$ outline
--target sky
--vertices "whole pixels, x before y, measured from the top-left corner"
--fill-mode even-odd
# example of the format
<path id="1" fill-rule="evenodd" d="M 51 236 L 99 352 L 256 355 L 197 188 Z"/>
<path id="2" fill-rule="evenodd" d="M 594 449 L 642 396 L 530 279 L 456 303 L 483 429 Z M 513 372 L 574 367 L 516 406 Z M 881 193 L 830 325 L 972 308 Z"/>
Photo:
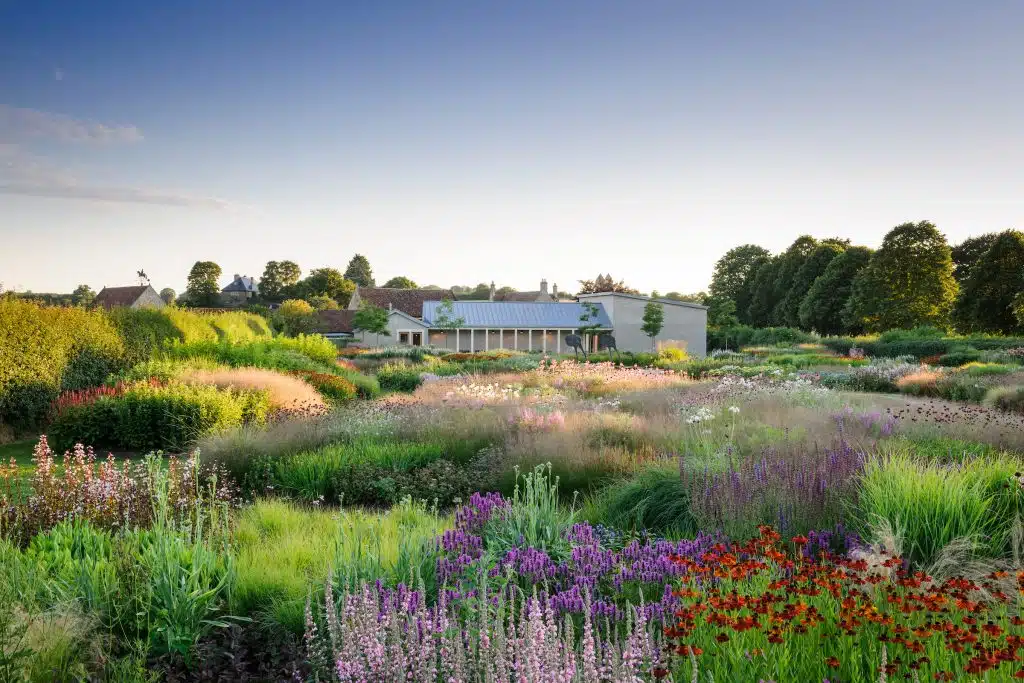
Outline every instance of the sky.
<path id="1" fill-rule="evenodd" d="M 326 265 L 343 270 L 354 252 L 368 256 L 379 284 L 397 274 L 440 286 L 488 282 L 534 290 L 543 277 L 566 291 L 604 271 L 642 290 L 693 292 L 707 287 L 715 261 L 730 247 L 750 241 L 780 252 L 798 235 L 839 236 L 874 248 L 890 228 L 906 221 L 931 220 L 955 243 L 971 235 L 1024 226 L 1024 3 L 1019 0 L 778 1 L 598 0 L 435 1 L 179 0 L 175 2 L 0 0 L 0 281 L 8 289 L 56 292 L 136 283 L 135 271 L 145 269 L 155 286 L 183 290 L 188 270 L 196 260 L 215 260 L 226 274 L 260 274 L 267 260 L 295 260 L 305 271 Z"/>

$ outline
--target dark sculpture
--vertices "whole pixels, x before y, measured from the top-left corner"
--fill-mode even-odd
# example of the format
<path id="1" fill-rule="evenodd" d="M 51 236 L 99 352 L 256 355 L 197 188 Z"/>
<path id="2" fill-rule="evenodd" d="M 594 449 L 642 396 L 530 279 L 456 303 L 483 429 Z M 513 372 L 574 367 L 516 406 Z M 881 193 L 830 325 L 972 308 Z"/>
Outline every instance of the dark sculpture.
<path id="1" fill-rule="evenodd" d="M 610 359 L 612 356 L 612 350 L 614 350 L 617 358 L 619 353 L 616 345 L 616 341 L 613 335 L 609 332 L 599 333 L 598 340 L 598 346 L 599 350 L 604 349 L 608 349 Z"/>
<path id="2" fill-rule="evenodd" d="M 587 353 L 584 347 L 582 337 L 576 334 L 570 334 L 565 337 L 565 341 L 566 345 L 573 349 L 575 357 L 578 359 L 579 352 L 582 351 L 585 360 L 587 360 Z"/>

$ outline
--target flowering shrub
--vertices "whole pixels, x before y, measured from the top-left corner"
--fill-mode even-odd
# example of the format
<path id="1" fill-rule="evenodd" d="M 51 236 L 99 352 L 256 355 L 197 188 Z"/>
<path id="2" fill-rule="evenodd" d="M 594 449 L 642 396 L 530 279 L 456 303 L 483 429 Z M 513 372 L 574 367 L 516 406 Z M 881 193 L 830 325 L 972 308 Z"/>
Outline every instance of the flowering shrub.
<path id="1" fill-rule="evenodd" d="M 1024 646 L 1024 621 L 1017 615 L 1018 585 L 1024 585 L 1024 572 L 1015 582 L 1004 572 L 995 571 L 979 581 L 956 576 L 943 580 L 903 570 L 901 558 L 882 554 L 845 559 L 826 553 L 808 555 L 804 550 L 810 539 L 798 535 L 791 540 L 797 552 L 786 552 L 776 531 L 763 526 L 757 539 L 735 547 L 719 546 L 697 557 L 679 555 L 672 560 L 684 573 L 673 595 L 684 601 L 664 633 L 671 639 L 672 667 L 679 680 L 692 680 L 879 681 L 898 678 L 919 681 L 1006 680 L 1024 677 L 1018 653 Z"/>

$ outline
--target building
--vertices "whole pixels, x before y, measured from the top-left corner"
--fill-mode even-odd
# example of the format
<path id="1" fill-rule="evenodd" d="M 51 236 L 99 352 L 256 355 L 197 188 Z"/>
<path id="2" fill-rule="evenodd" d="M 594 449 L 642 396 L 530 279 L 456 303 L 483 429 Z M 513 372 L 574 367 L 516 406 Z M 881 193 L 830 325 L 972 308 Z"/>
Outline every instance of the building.
<path id="1" fill-rule="evenodd" d="M 562 300 L 558 290 L 557 284 L 553 285 L 551 292 L 548 291 L 548 283 L 546 279 L 542 279 L 540 283 L 540 289 L 535 291 L 511 292 L 497 293 L 494 282 L 491 283 L 489 301 L 525 302 L 556 302 Z"/>
<path id="2" fill-rule="evenodd" d="M 157 292 L 149 284 L 139 286 L 113 287 L 104 287 L 97 295 L 93 301 L 93 305 L 108 310 L 120 307 L 125 307 L 134 309 L 143 308 L 162 308 L 166 305 Z"/>
<path id="3" fill-rule="evenodd" d="M 352 335 L 357 342 L 372 346 L 398 344 L 418 346 L 431 345 L 465 352 L 504 349 L 558 353 L 570 350 L 564 339 L 584 325 L 580 318 L 586 313 L 590 317 L 586 325 L 614 335 L 618 349 L 624 351 L 649 351 L 653 345 L 642 329 L 643 309 L 651 298 L 636 295 L 613 293 L 581 295 L 577 301 L 454 301 L 441 290 L 403 290 L 379 288 L 359 288 L 354 296 L 389 310 L 387 336 L 354 331 L 352 327 L 353 305 L 346 311 L 325 311 L 320 313 L 322 333 L 335 336 Z M 707 307 L 696 304 L 658 298 L 664 312 L 664 327 L 656 339 L 659 345 L 684 346 L 691 355 L 705 356 Z M 596 349 L 596 336 L 585 341 L 589 349 Z M 593 304 L 593 314 L 586 306 Z"/>
<path id="4" fill-rule="evenodd" d="M 246 306 L 249 302 L 259 294 L 258 284 L 255 278 L 244 275 L 235 274 L 232 282 L 221 291 L 221 300 L 223 305 L 229 307 Z"/>
<path id="5" fill-rule="evenodd" d="M 617 346 L 620 350 L 641 351 L 651 350 L 651 339 L 642 331 L 644 307 L 653 299 L 638 295 L 608 292 L 592 294 L 585 294 L 578 297 L 581 302 L 589 302 L 601 305 L 612 322 Z M 674 345 L 684 347 L 689 354 L 699 357 L 706 356 L 707 307 L 698 304 L 658 298 L 656 302 L 662 305 L 664 314 L 663 328 L 655 340 L 660 345 Z"/>

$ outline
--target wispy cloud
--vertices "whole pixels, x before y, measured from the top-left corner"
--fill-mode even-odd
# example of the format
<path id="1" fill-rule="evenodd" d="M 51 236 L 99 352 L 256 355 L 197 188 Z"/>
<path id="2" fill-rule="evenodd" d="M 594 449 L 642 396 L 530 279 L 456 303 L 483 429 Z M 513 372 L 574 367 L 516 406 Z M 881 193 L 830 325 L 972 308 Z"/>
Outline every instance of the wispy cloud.
<path id="1" fill-rule="evenodd" d="M 162 190 L 150 190 L 141 188 L 110 186 L 44 184 L 40 183 L 0 183 L 0 194 L 6 194 L 61 199 L 72 199 L 105 202 L 144 204 L 166 206 L 203 208 L 223 210 L 238 208 L 235 204 L 223 199 L 174 193 Z"/>
<path id="2" fill-rule="evenodd" d="M 22 140 L 37 137 L 52 139 L 70 143 L 113 144 L 129 144 L 141 141 L 143 137 L 141 130 L 134 125 L 108 124 L 76 119 L 65 115 L 0 104 L 0 139 Z M 63 77 L 63 71 L 57 70 L 55 77 L 59 74 L 58 81 Z"/>

